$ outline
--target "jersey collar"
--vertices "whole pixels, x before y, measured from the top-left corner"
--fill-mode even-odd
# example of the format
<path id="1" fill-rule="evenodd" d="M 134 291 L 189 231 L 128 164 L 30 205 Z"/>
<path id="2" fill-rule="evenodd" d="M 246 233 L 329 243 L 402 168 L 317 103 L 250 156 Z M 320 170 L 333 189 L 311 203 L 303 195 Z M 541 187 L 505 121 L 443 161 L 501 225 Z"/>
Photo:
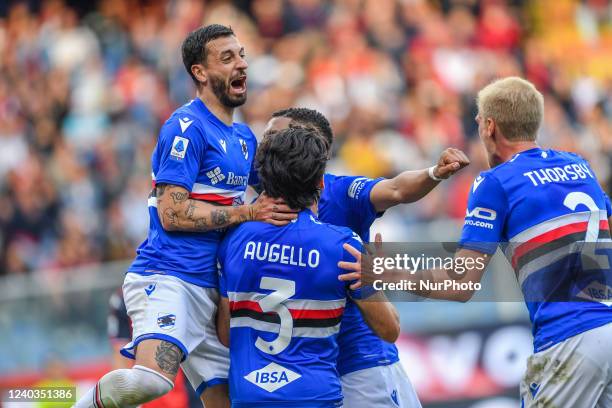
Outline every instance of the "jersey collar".
<path id="1" fill-rule="evenodd" d="M 229 126 L 223 122 L 211 112 L 200 98 L 196 97 L 194 100 L 193 104 L 210 120 L 215 123 L 225 128 L 230 130 L 233 129 L 233 126 Z"/>

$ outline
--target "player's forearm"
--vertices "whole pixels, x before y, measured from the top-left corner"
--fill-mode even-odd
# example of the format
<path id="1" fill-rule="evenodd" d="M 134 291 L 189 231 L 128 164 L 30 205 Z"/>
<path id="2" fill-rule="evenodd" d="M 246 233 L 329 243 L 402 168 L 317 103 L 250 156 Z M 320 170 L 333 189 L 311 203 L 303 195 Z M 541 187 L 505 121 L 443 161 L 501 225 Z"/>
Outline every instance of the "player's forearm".
<path id="1" fill-rule="evenodd" d="M 212 204 L 189 198 L 189 194 L 184 188 L 170 185 L 163 185 L 157 187 L 157 201 L 158 215 L 164 229 L 168 231 L 203 232 L 232 226 L 250 220 L 251 212 L 248 205 L 234 207 L 228 206 L 217 206 Z"/>
<path id="2" fill-rule="evenodd" d="M 377 292 L 366 300 L 355 300 L 361 312 L 364 319 L 368 325 L 377 336 L 386 341 L 392 343 L 396 341 L 400 333 L 400 325 L 399 316 L 393 305 L 389 303 L 383 292 Z"/>
<path id="3" fill-rule="evenodd" d="M 455 290 L 451 288 L 442 290 L 432 290 L 431 288 L 443 287 L 450 279 L 458 283 L 478 283 L 479 280 L 470 279 L 467 274 L 460 276 L 453 276 L 457 274 L 453 270 L 439 269 L 423 270 L 413 274 L 408 274 L 405 272 L 397 275 L 396 281 L 407 280 L 416 283 L 411 286 L 415 289 L 406 291 L 422 297 L 438 300 L 446 300 L 451 301 L 466 302 L 470 300 L 475 292 L 474 290 Z"/>
<path id="4" fill-rule="evenodd" d="M 394 178 L 386 180 L 380 182 L 373 188 L 370 196 L 372 203 L 377 211 L 383 211 L 396 205 L 414 202 L 419 200 L 425 196 L 440 183 L 429 177 L 428 169 L 414 171 L 404 171 Z"/>

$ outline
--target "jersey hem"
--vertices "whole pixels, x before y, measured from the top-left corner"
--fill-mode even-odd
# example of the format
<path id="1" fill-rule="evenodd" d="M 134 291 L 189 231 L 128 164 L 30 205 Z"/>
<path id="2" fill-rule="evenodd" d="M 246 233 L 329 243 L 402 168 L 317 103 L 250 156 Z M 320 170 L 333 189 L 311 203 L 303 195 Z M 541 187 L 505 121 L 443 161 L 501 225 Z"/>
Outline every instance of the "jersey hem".
<path id="1" fill-rule="evenodd" d="M 152 271 L 146 268 L 129 268 L 126 273 L 134 273 L 142 276 L 163 275 L 169 276 L 173 276 L 187 283 L 195 285 L 200 287 L 218 289 L 218 283 L 216 280 L 212 282 L 208 280 L 193 278 L 189 275 L 204 274 L 211 274 L 214 272 L 205 272 L 187 273 L 169 270 L 165 271 Z"/>
<path id="2" fill-rule="evenodd" d="M 534 353 L 542 352 L 556 345 L 573 337 L 583 333 L 590 330 L 596 329 L 605 325 L 612 323 L 612 318 L 607 318 L 599 320 L 590 321 L 583 325 L 579 325 L 576 329 L 569 332 L 565 335 L 556 340 L 548 340 L 546 343 L 544 340 L 538 341 L 534 341 Z"/>
<path id="3" fill-rule="evenodd" d="M 338 364 L 338 370 L 340 377 L 354 372 L 368 369 L 376 367 L 381 367 L 391 365 L 396 363 L 400 361 L 398 355 L 383 361 L 379 360 L 371 361 L 361 361 L 357 364 L 344 365 L 345 369 L 340 369 Z"/>

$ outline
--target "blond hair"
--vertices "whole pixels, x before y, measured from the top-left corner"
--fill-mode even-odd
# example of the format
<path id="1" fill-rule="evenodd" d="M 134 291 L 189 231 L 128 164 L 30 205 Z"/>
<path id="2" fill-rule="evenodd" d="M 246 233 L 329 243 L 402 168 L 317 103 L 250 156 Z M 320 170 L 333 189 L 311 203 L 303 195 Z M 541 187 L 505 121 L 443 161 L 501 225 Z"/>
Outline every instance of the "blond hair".
<path id="1" fill-rule="evenodd" d="M 516 141 L 535 141 L 543 116 L 544 102 L 542 94 L 530 82 L 518 77 L 506 77 L 492 82 L 479 92 L 477 98 L 478 112 L 482 120 L 492 118 L 500 132 L 506 139 Z"/>

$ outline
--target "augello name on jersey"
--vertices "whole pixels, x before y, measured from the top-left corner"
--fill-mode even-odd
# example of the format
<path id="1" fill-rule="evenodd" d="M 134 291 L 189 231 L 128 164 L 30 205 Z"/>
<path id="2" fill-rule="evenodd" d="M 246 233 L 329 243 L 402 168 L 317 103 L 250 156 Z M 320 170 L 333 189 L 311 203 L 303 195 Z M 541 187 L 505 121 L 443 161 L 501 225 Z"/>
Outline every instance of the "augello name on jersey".
<path id="1" fill-rule="evenodd" d="M 549 183 L 558 182 L 574 181 L 580 179 L 586 179 L 587 177 L 594 178 L 594 177 L 589 168 L 583 163 L 578 164 L 569 164 L 562 167 L 551 167 L 542 169 L 538 169 L 524 173 L 523 176 L 528 177 L 534 186 L 537 186 Z"/>
<path id="2" fill-rule="evenodd" d="M 315 249 L 307 250 L 300 247 L 296 247 L 289 245 L 274 244 L 250 241 L 245 246 L 244 259 L 257 260 L 296 266 L 315 268 L 319 265 L 320 257 L 319 251 Z"/>

